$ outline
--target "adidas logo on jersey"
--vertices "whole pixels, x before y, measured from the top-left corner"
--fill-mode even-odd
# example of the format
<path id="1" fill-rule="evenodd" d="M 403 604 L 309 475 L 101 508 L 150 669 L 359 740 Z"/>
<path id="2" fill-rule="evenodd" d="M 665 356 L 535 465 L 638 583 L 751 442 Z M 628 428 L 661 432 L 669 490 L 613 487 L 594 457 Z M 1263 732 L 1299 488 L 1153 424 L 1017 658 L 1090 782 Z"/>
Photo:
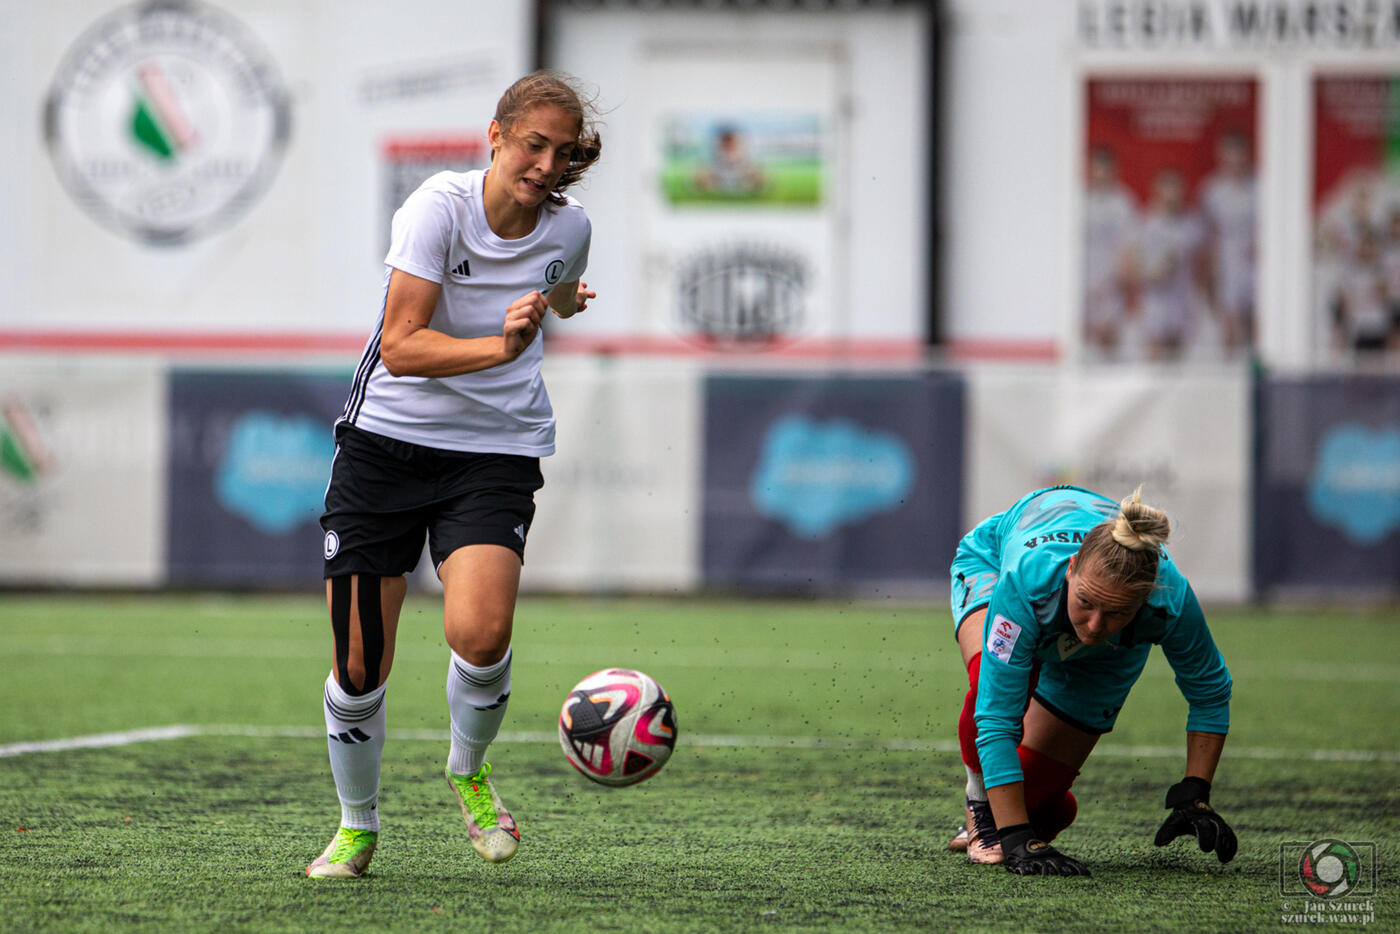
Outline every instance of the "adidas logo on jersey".
<path id="1" fill-rule="evenodd" d="M 465 258 L 463 261 L 451 270 L 452 274 L 460 276 L 469 277 L 470 273 L 469 262 Z"/>

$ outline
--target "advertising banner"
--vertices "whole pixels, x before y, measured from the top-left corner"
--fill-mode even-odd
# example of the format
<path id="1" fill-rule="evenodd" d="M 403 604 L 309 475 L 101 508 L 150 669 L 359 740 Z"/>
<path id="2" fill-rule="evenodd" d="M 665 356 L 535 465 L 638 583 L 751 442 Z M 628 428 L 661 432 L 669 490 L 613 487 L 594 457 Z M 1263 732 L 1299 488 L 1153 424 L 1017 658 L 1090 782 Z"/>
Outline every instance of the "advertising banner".
<path id="1" fill-rule="evenodd" d="M 699 580 L 699 492 L 701 376 L 696 364 L 581 358 L 552 359 L 546 354 L 545 377 L 556 417 L 556 453 L 541 462 L 546 484 L 536 496 L 537 509 L 528 544 L 522 588 L 531 589 L 676 591 L 693 589 Z"/>
<path id="2" fill-rule="evenodd" d="M 1400 593 L 1400 377 L 1316 376 L 1303 378 L 1267 378 L 1260 387 L 1258 463 L 1256 467 L 1254 522 L 1256 588 L 1262 595 L 1325 591 L 1342 597 Z"/>
<path id="3" fill-rule="evenodd" d="M 775 591 L 830 592 L 873 590 L 921 593 L 944 591 L 962 516 L 963 387 L 959 376 L 943 374 L 881 376 L 835 374 L 824 377 L 761 377 L 714 375 L 705 384 L 703 560 L 705 583 Z"/>
<path id="4" fill-rule="evenodd" d="M 1313 196 L 1314 246 L 1313 317 L 1317 346 L 1324 348 L 1324 360 L 1400 359 L 1400 73 L 1388 75 L 1318 75 L 1313 82 L 1314 138 Z"/>
<path id="5" fill-rule="evenodd" d="M 147 365 L 93 364 L 9 358 L 0 363 L 0 582 L 9 585 L 157 585 L 162 579 L 164 516 L 165 381 L 160 370 Z"/>
<path id="6" fill-rule="evenodd" d="M 1082 335 L 1087 360 L 1130 360 L 1221 359 L 1244 355 L 1253 347 L 1257 285 L 1257 82 L 1251 78 L 1142 77 L 1089 78 L 1086 85 Z"/>
<path id="7" fill-rule="evenodd" d="M 214 585 L 233 588 L 285 587 L 319 589 L 322 569 L 322 535 L 319 522 L 334 449 L 332 424 L 342 411 L 351 380 L 351 373 L 176 370 L 170 376 L 170 394 L 168 566 L 170 582 L 177 585 Z"/>
<path id="8" fill-rule="evenodd" d="M 1121 500 L 1142 484 L 1144 501 L 1163 509 L 1173 523 L 1169 549 L 1202 599 L 1242 600 L 1249 595 L 1250 380 L 1248 371 L 1155 373 L 1138 369 L 1092 367 L 1055 369 L 975 370 L 968 374 L 967 509 L 962 517 L 965 529 L 1003 509 L 1030 490 L 1058 483 L 1073 483 Z"/>

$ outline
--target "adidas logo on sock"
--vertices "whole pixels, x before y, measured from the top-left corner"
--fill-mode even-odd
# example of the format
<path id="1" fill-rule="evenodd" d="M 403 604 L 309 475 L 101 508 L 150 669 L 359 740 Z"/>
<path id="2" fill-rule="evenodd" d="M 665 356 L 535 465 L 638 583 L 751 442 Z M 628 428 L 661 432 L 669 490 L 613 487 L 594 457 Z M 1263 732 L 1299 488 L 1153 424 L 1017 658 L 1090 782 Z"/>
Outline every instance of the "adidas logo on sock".
<path id="1" fill-rule="evenodd" d="M 452 274 L 462 276 L 470 276 L 469 260 L 464 259 L 460 264 L 451 270 Z"/>
<path id="2" fill-rule="evenodd" d="M 474 706 L 474 709 L 480 711 L 494 710 L 499 708 L 508 701 L 511 693 L 507 692 L 500 695 L 495 703 L 485 706 Z"/>
<path id="3" fill-rule="evenodd" d="M 372 737 L 362 731 L 358 728 L 352 728 L 350 731 L 337 734 L 332 733 L 328 733 L 329 739 L 348 744 L 354 744 L 369 741 Z"/>

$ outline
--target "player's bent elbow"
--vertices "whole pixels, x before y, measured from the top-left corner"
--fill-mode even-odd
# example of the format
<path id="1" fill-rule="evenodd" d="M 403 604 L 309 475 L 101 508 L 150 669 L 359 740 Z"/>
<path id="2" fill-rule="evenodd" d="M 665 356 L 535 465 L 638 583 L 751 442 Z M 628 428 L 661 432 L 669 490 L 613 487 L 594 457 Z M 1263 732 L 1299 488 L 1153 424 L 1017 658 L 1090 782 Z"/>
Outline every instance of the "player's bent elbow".
<path id="1" fill-rule="evenodd" d="M 1182 693 L 1193 711 L 1200 710 L 1209 710 L 1228 709 L 1233 694 L 1233 681 L 1228 678 L 1221 683 L 1205 688 L 1190 688 L 1183 686 Z"/>
<path id="2" fill-rule="evenodd" d="M 381 350 L 380 361 L 383 365 L 386 371 L 392 376 L 397 378 L 409 375 L 405 370 L 400 367 L 390 355 Z"/>
<path id="3" fill-rule="evenodd" d="M 411 362 L 402 351 L 400 344 L 386 339 L 381 339 L 379 356 L 380 362 L 388 373 L 395 378 L 415 375 L 411 368 Z"/>

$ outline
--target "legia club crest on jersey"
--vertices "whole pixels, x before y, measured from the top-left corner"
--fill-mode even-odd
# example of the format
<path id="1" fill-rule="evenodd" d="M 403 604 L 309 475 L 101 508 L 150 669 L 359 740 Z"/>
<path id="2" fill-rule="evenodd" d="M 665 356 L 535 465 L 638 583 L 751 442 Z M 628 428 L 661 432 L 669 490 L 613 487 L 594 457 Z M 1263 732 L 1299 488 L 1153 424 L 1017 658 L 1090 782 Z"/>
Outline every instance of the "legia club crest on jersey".
<path id="1" fill-rule="evenodd" d="M 108 227 L 148 244 L 183 244 L 231 223 L 247 211 L 271 182 L 291 131 L 288 96 L 274 61 L 254 35 L 230 15 L 194 0 L 154 0 L 112 11 L 81 35 L 60 63 L 44 107 L 44 134 L 57 171 L 67 191 L 89 214 Z"/>

